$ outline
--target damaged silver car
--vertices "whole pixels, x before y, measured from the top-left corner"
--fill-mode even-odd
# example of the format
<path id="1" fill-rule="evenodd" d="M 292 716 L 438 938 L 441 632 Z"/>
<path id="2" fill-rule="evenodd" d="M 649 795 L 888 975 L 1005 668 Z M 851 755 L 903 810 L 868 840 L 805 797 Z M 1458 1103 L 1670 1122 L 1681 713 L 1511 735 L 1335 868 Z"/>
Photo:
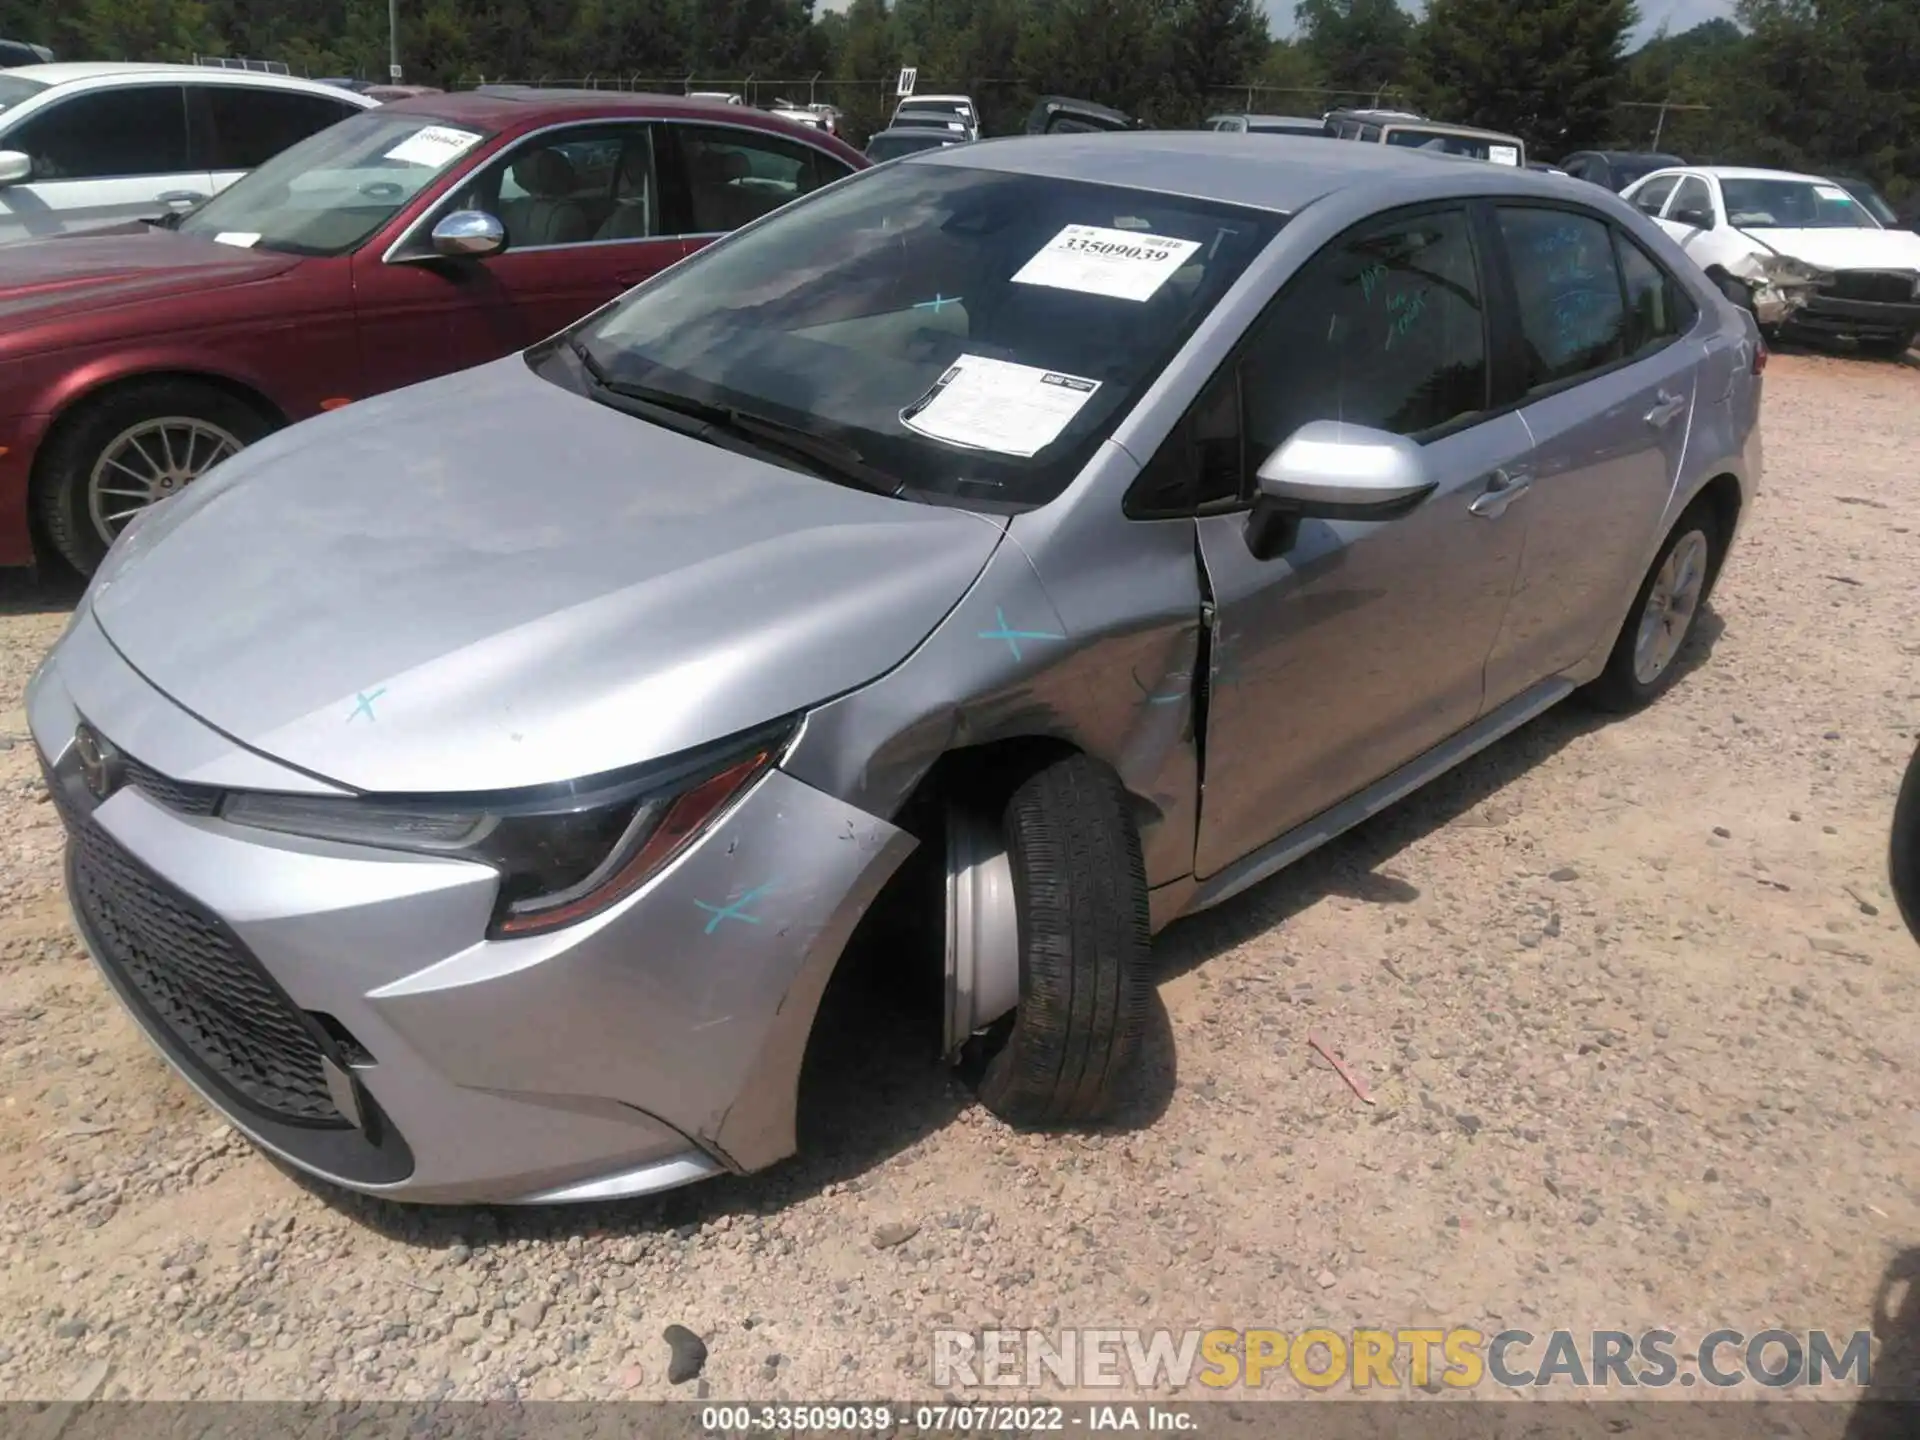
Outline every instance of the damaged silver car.
<path id="1" fill-rule="evenodd" d="M 1155 929 L 1240 892 L 1579 690 L 1615 710 L 1646 704 L 1668 686 L 1759 480 L 1759 337 L 1663 234 L 1613 196 L 1511 168 L 1451 165 L 1410 151 L 1160 132 L 1036 137 L 927 152 L 837 183 L 715 244 L 526 354 L 344 408 L 266 439 L 128 525 L 29 691 L 30 727 L 67 829 L 72 912 L 106 979 L 176 1069 L 261 1147 L 333 1184 L 410 1201 L 570 1201 L 628 1195 L 771 1164 L 794 1151 L 797 1085 L 821 995 L 863 919 L 899 915 L 928 939 L 885 958 L 944 984 L 929 1048 L 969 1062 L 986 1105 L 1019 1124 L 1077 1123 L 1107 1112 L 1138 1055 Z"/>

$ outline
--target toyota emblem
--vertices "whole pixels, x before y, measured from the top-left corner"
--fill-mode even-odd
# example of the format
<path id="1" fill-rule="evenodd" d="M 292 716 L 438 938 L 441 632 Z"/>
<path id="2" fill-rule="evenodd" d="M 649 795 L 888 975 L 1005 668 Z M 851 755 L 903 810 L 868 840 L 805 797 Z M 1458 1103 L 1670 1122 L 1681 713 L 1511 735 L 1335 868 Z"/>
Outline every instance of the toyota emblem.
<path id="1" fill-rule="evenodd" d="M 112 792 L 117 782 L 116 757 L 110 745 L 88 725 L 83 723 L 77 727 L 74 738 L 74 747 L 82 779 L 89 793 L 98 801 L 104 801 Z"/>

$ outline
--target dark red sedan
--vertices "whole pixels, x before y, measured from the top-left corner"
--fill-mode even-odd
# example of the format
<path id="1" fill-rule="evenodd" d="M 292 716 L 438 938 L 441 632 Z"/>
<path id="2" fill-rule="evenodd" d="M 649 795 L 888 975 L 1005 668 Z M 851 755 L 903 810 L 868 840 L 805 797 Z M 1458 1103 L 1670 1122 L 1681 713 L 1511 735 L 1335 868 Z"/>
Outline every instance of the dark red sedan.
<path id="1" fill-rule="evenodd" d="M 128 518 L 273 428 L 391 389 L 501 356 L 546 336 L 720 235 L 868 163 L 838 139 L 743 107 L 667 97 L 504 89 L 411 98 L 357 115 L 289 149 L 176 222 L 143 224 L 0 246 L 0 565 L 32 564 L 35 532 L 82 572 L 91 572 Z"/>

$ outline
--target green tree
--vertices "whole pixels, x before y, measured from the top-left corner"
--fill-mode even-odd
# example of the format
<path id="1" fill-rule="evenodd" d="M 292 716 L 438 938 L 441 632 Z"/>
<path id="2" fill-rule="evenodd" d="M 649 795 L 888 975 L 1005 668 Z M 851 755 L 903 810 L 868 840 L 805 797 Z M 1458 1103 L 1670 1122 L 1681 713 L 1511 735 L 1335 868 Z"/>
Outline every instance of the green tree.
<path id="1" fill-rule="evenodd" d="M 1164 16 L 1166 68 L 1163 74 L 1163 91 L 1156 104 L 1156 120 L 1163 125 L 1195 125 L 1226 96 L 1223 92 L 1251 81 L 1272 44 L 1265 17 L 1250 0 L 1176 0 Z"/>
<path id="2" fill-rule="evenodd" d="M 1452 121 L 1514 132 L 1547 155 L 1598 145 L 1607 138 L 1622 84 L 1627 36 L 1638 18 L 1633 0 L 1431 0 L 1415 44 L 1416 93 L 1428 113 Z"/>
<path id="3" fill-rule="evenodd" d="M 1300 0 L 1293 11 L 1301 33 L 1300 48 L 1327 84 L 1346 94 L 1347 101 L 1367 99 L 1403 81 L 1415 28 L 1411 16 L 1394 0 Z"/>

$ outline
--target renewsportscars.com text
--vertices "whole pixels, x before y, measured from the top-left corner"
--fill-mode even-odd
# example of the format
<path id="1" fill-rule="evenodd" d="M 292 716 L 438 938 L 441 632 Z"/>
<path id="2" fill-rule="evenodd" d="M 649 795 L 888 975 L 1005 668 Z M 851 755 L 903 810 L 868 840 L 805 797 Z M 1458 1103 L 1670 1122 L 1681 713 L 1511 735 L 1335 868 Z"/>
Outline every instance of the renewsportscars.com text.
<path id="1" fill-rule="evenodd" d="M 1870 1332 L 1714 1329 L 1693 1340 L 1671 1331 L 1497 1331 L 1434 1328 L 1335 1330 L 1316 1327 L 1292 1333 L 1272 1329 L 1155 1331 L 1117 1329 L 938 1331 L 934 1334 L 932 1382 L 941 1387 L 1014 1387 L 1030 1390 L 1093 1388 L 1251 1390 L 1287 1385 L 1326 1390 L 1598 1388 L 1659 1389 L 1871 1385 L 1872 1342 Z"/>

